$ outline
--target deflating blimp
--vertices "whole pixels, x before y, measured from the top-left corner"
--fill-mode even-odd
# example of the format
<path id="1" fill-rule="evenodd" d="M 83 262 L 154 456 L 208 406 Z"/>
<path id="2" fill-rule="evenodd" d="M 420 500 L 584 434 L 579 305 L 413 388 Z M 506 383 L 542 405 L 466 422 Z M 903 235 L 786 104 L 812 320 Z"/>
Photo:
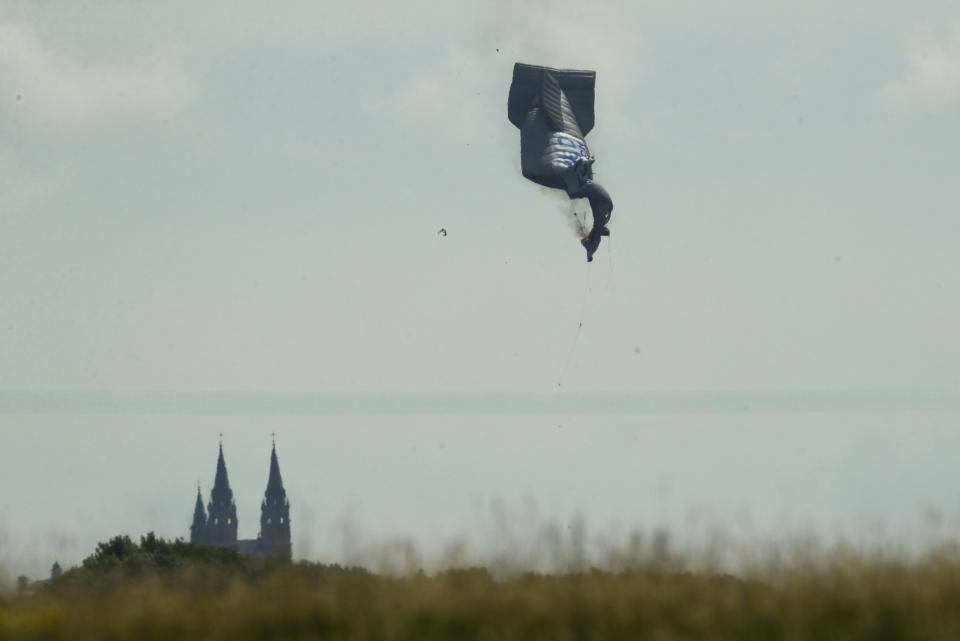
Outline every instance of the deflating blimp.
<path id="1" fill-rule="evenodd" d="M 587 252 L 587 260 L 591 262 L 602 237 L 610 234 L 607 225 L 614 205 L 607 191 L 592 179 L 594 158 L 590 153 L 584 138 L 594 127 L 594 94 L 596 75 L 595 71 L 561 70 L 516 62 L 508 102 L 508 118 L 521 132 L 521 167 L 524 177 L 547 187 L 565 190 L 570 199 L 585 198 L 589 200 L 593 218 L 593 228 L 581 242 Z"/>

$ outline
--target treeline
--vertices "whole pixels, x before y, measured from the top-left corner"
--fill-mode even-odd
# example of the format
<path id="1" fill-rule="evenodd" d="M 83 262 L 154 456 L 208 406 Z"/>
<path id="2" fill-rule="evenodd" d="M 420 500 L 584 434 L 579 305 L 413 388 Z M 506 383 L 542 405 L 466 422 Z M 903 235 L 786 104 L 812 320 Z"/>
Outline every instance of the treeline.
<path id="1" fill-rule="evenodd" d="M 237 581 L 251 584 L 279 572 L 317 578 L 329 574 L 366 578 L 373 577 L 368 570 L 358 567 L 345 568 L 338 565 L 328 565 L 305 562 L 295 563 L 282 558 L 264 558 L 243 555 L 232 549 L 190 544 L 182 539 L 167 540 L 151 532 L 135 541 L 126 535 L 119 535 L 98 544 L 94 552 L 82 561 L 81 565 L 70 569 L 38 587 L 37 594 L 64 596 L 81 594 L 85 591 L 102 591 L 129 585 L 133 582 L 151 581 L 172 587 L 205 590 L 222 589 Z"/>

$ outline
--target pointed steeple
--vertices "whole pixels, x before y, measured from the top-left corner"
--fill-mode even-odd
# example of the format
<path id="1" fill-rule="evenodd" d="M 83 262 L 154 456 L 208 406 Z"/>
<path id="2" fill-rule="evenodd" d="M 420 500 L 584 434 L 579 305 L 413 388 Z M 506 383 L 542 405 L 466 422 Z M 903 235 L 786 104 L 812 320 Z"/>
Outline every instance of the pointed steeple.
<path id="1" fill-rule="evenodd" d="M 266 496 L 268 499 L 272 498 L 279 502 L 286 500 L 286 494 L 284 489 L 274 442 L 271 453 L 270 469 L 266 491 Z"/>
<path id="2" fill-rule="evenodd" d="M 214 484 L 211 493 L 211 499 L 208 505 L 208 513 L 206 527 L 206 544 L 219 547 L 236 547 L 237 539 L 237 526 L 236 507 L 232 491 L 229 484 L 223 450 L 222 441 L 220 445 Z"/>
<path id="3" fill-rule="evenodd" d="M 272 448 L 268 481 L 264 499 L 261 505 L 261 519 L 260 544 L 262 553 L 266 556 L 276 556 L 290 559 L 291 555 L 289 512 L 289 503 L 283 485 L 274 441 Z"/>
<path id="4" fill-rule="evenodd" d="M 222 443 L 220 443 L 216 470 L 214 484 L 211 494 L 211 499 L 213 502 L 224 501 L 233 501 L 233 496 L 230 487 L 224 457 Z"/>
<path id="5" fill-rule="evenodd" d="M 198 482 L 197 494 L 193 518 L 193 522 L 190 529 L 190 542 L 196 545 L 205 543 L 205 531 L 207 516 L 203 504 L 200 487 Z"/>

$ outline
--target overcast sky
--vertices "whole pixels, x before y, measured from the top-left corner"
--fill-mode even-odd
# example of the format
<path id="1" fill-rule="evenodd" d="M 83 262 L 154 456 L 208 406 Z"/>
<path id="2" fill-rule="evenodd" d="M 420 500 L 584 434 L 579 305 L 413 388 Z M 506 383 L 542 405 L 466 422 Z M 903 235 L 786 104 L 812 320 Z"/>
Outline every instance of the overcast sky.
<path id="1" fill-rule="evenodd" d="M 287 2 L 282 9 L 253 2 L 3 2 L 0 6 L 0 390 L 203 390 L 393 392 L 602 390 L 955 389 L 960 383 L 960 269 L 957 170 L 960 165 L 960 10 L 953 2 L 735 2 L 722 9 L 692 2 L 512 3 Z M 281 464 L 292 495 L 296 553 L 311 558 L 343 556 L 334 522 L 361 511 L 369 533 L 438 540 L 473 528 L 477 502 L 536 500 L 550 518 L 565 519 L 578 510 L 598 524 L 682 523 L 662 505 L 750 511 L 771 525 L 786 508 L 797 519 L 911 521 L 928 505 L 960 520 L 960 478 L 944 457 L 956 443 L 957 413 L 948 412 L 586 415 L 250 416 L 37 414 L 2 412 L 0 562 L 12 571 L 44 567 L 55 553 L 75 563 L 100 539 L 120 531 L 185 535 L 197 479 L 208 493 L 221 430 L 238 496 L 242 536 L 253 537 L 273 430 L 281 434 Z M 518 133 L 506 119 L 506 97 L 515 61 L 597 70 L 597 120 L 589 138 L 598 178 L 614 198 L 611 237 L 588 267 L 570 224 L 571 204 L 520 177 Z M 879 435 L 874 455 L 859 455 L 870 434 Z"/>

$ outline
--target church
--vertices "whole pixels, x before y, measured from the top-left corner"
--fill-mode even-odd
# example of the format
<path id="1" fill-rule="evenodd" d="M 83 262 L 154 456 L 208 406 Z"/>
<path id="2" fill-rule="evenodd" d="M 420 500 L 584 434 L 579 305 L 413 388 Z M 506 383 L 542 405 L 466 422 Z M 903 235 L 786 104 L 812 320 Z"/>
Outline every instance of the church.
<path id="1" fill-rule="evenodd" d="M 271 453 L 269 475 L 264 499 L 261 504 L 260 533 L 256 539 L 237 539 L 238 525 L 235 502 L 228 478 L 221 441 L 214 483 L 207 506 L 205 511 L 199 486 L 196 499 L 193 520 L 190 530 L 190 543 L 234 549 L 243 555 L 291 559 L 292 554 L 289 515 L 289 505 L 283 485 L 274 441 Z"/>

